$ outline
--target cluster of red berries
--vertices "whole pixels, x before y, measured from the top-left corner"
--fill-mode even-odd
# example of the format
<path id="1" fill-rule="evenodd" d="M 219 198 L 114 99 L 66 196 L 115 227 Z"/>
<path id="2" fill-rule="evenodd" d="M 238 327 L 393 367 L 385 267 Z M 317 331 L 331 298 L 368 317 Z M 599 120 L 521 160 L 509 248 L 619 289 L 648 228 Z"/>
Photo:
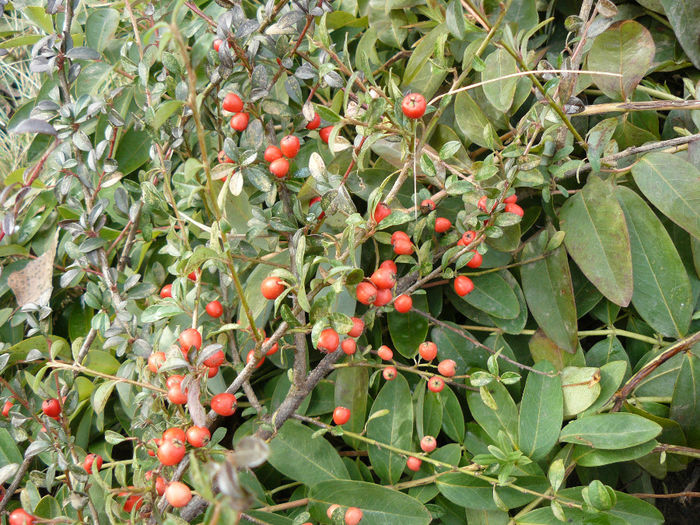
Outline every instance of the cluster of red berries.
<path id="1" fill-rule="evenodd" d="M 524 215 L 524 210 L 520 206 L 516 204 L 518 195 L 514 194 L 504 199 L 505 208 L 505 212 L 515 214 L 521 217 Z M 489 211 L 488 206 L 488 199 L 486 196 L 482 196 L 477 203 L 477 207 L 482 211 L 487 213 L 491 213 L 496 207 L 496 203 L 494 202 Z"/>
<path id="2" fill-rule="evenodd" d="M 243 112 L 244 106 L 242 99 L 236 93 L 228 93 L 225 97 L 222 104 L 222 109 L 226 111 L 234 114 L 230 121 L 230 127 L 236 131 L 241 132 L 247 128 L 249 121 L 249 113 Z"/>
<path id="3" fill-rule="evenodd" d="M 396 284 L 397 268 L 396 264 L 391 260 L 386 260 L 381 263 L 379 267 L 372 275 L 369 280 L 359 283 L 356 289 L 356 297 L 359 302 L 366 305 L 373 305 L 379 307 L 384 306 L 392 301 L 393 295 L 392 290 Z M 400 313 L 405 313 L 411 310 L 413 306 L 412 298 L 406 294 L 401 294 L 394 300 L 394 308 Z M 413 247 L 409 238 L 404 232 L 396 232 L 392 237 L 392 242 L 394 242 L 394 250 L 407 250 L 406 246 L 410 247 L 412 253 Z"/>
<path id="4" fill-rule="evenodd" d="M 293 135 L 287 135 L 281 139 L 279 147 L 273 145 L 269 145 L 264 152 L 264 158 L 269 164 L 269 171 L 278 178 L 284 178 L 289 171 L 289 159 L 295 158 L 300 149 L 300 143 L 299 138 Z"/>
<path id="5" fill-rule="evenodd" d="M 363 517 L 363 511 L 357 507 L 348 507 L 345 511 L 343 516 L 345 525 L 356 525 L 360 523 Z M 342 510 L 340 505 L 336 504 L 331 504 L 328 508 L 326 512 L 329 519 L 334 520 L 334 513 L 340 509 Z M 310 525 L 310 522 L 308 522 L 302 525 Z"/>

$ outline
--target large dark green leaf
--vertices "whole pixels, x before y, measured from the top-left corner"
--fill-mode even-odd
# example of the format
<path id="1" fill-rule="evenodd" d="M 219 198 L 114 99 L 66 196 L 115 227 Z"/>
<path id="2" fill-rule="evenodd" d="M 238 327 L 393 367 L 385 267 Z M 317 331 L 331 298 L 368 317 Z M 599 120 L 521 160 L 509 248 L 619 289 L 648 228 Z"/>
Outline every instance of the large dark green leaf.
<path id="1" fill-rule="evenodd" d="M 418 500 L 393 489 L 375 484 L 358 481 L 325 481 L 312 487 L 309 496 L 312 504 L 311 511 L 313 517 L 317 520 L 326 521 L 326 509 L 332 504 L 338 504 L 344 507 L 354 506 L 362 509 L 363 513 L 362 523 L 377 524 L 427 525 L 431 520 L 430 513 Z"/>
<path id="2" fill-rule="evenodd" d="M 149 151 L 151 144 L 151 140 L 149 134 L 145 131 L 136 131 L 132 129 L 125 133 L 120 140 L 114 157 L 118 164 L 119 170 L 126 175 L 134 171 L 146 162 L 149 158 Z"/>
<path id="3" fill-rule="evenodd" d="M 270 444 L 270 454 L 268 460 L 273 467 L 283 474 L 294 480 L 298 480 L 307 485 L 313 485 L 322 481 L 334 479 L 348 479 L 349 475 L 346 468 L 334 447 L 322 436 L 313 437 L 314 431 L 293 420 L 289 420 L 281 428 Z"/>
<path id="4" fill-rule="evenodd" d="M 476 367 L 485 368 L 486 363 L 489 353 L 484 349 L 478 347 L 469 340 L 455 332 L 445 327 L 439 326 L 434 326 L 431 332 L 431 338 L 438 348 L 438 360 L 450 359 L 454 360 L 456 364 L 456 373 L 460 375 L 466 373 L 467 369 L 471 367 Z M 471 333 L 452 323 L 446 323 L 473 340 L 476 340 Z"/>
<path id="5" fill-rule="evenodd" d="M 558 374 L 552 376 L 530 372 L 527 378 L 521 402 L 519 420 L 519 448 L 532 459 L 536 461 L 545 457 L 557 441 L 563 418 L 563 400 L 561 379 Z M 556 369 L 549 362 L 541 361 L 534 366 L 535 370 L 548 373 L 556 373 Z"/>
<path id="6" fill-rule="evenodd" d="M 689 352 L 683 355 L 683 361 L 676 382 L 670 408 L 670 417 L 679 423 L 685 432 L 690 447 L 700 447 L 700 358 Z"/>
<path id="7" fill-rule="evenodd" d="M 472 278 L 474 285 L 474 290 L 462 298 L 474 307 L 492 316 L 507 319 L 514 319 L 520 314 L 520 306 L 516 294 L 503 277 L 496 273 L 491 273 Z"/>
<path id="8" fill-rule="evenodd" d="M 493 487 L 489 482 L 463 473 L 449 473 L 437 478 L 436 484 L 441 494 L 454 503 L 467 508 L 489 510 L 499 510 L 493 498 Z M 511 508 L 522 506 L 534 499 L 534 495 L 521 493 L 511 488 L 497 488 L 496 492 L 506 507 Z M 532 490 L 540 492 L 546 491 L 549 484 L 545 478 L 533 476 L 518 478 L 517 485 Z"/>
<path id="9" fill-rule="evenodd" d="M 693 309 L 690 282 L 684 266 L 669 235 L 660 221 L 653 212 L 635 192 L 625 187 L 617 187 L 616 194 L 624 212 L 630 238 L 632 254 L 634 285 L 632 303 L 641 317 L 658 332 L 669 337 L 681 337 L 687 332 Z"/>
<path id="10" fill-rule="evenodd" d="M 667 153 L 656 152 L 645 155 L 632 167 L 632 174 L 637 185 L 647 199 L 665 215 L 696 238 L 700 238 L 700 171 L 696 167 L 675 155 Z"/>
<path id="11" fill-rule="evenodd" d="M 469 408 L 475 420 L 489 435 L 497 443 L 499 431 L 505 432 L 510 438 L 513 444 L 518 444 L 518 410 L 512 398 L 503 384 L 497 382 L 493 382 L 484 387 L 492 397 L 497 407 L 495 410 L 485 404 L 479 392 L 468 392 L 467 397 Z"/>
<path id="12" fill-rule="evenodd" d="M 386 382 L 379 393 L 370 411 L 370 416 L 380 411 L 388 410 L 388 413 L 371 420 L 367 425 L 367 437 L 403 450 L 411 448 L 413 425 L 413 410 L 410 390 L 404 377 L 400 374 L 392 381 Z M 379 447 L 368 447 L 370 461 L 376 473 L 381 479 L 390 484 L 397 483 L 404 469 L 406 460 L 402 455 Z"/>
<path id="13" fill-rule="evenodd" d="M 439 394 L 443 407 L 443 411 L 442 428 L 446 435 L 457 442 L 462 443 L 464 439 L 465 430 L 464 413 L 457 397 L 451 388 L 445 387 Z"/>
<path id="14" fill-rule="evenodd" d="M 578 344 L 577 331 L 577 318 L 573 287 L 566 251 L 561 246 L 541 260 L 526 264 L 521 267 L 521 275 L 524 293 L 532 314 L 546 335 L 560 347 L 575 353 Z M 522 260 L 534 259 L 546 252 L 546 247 L 549 236 L 546 230 L 529 240 L 523 250 Z"/>
<path id="15" fill-rule="evenodd" d="M 601 34 L 596 37 L 588 55 L 588 70 L 597 71 L 621 74 L 621 77 L 593 75 L 593 79 L 601 90 L 609 97 L 615 99 L 624 99 L 632 96 L 634 90 L 646 73 L 652 62 L 655 52 L 655 44 L 650 32 L 641 24 L 632 20 L 626 20 L 614 24 Z"/>
<path id="16" fill-rule="evenodd" d="M 695 0 L 659 0 L 663 6 L 666 15 L 673 28 L 675 34 L 683 49 L 695 66 L 696 68 L 700 68 L 700 40 L 697 38 L 700 31 L 700 4 Z"/>
<path id="17" fill-rule="evenodd" d="M 443 406 L 440 398 L 440 394 L 429 391 L 427 388 L 425 379 L 421 379 L 414 391 L 413 395 L 417 436 L 420 440 L 426 435 L 435 436 L 439 433 L 442 426 L 443 414 Z"/>
<path id="18" fill-rule="evenodd" d="M 562 430 L 560 436 L 560 441 L 580 444 L 600 449 L 613 450 L 627 448 L 644 443 L 658 436 L 662 429 L 660 425 L 645 418 L 634 414 L 618 412 L 594 415 L 575 420 L 565 426 Z"/>
<path id="19" fill-rule="evenodd" d="M 392 311 L 387 314 L 387 322 L 394 347 L 404 357 L 411 358 L 417 354 L 419 345 L 424 341 L 427 335 L 429 326 L 428 320 L 424 317 L 414 312 L 402 313 Z M 412 296 L 414 308 L 423 312 L 428 312 L 429 308 L 426 294 L 416 294 Z"/>
<path id="20" fill-rule="evenodd" d="M 567 200 L 560 210 L 560 223 L 562 230 L 566 232 L 565 243 L 567 250 L 585 275 L 610 301 L 622 306 L 629 305 L 633 291 L 633 281 L 630 242 L 623 212 L 614 195 L 612 184 L 592 175 L 582 190 Z"/>
<path id="21" fill-rule="evenodd" d="M 360 433 L 364 426 L 367 406 L 369 370 L 364 367 L 346 367 L 338 370 L 336 374 L 334 383 L 335 387 L 334 397 L 336 406 L 342 406 L 351 410 L 351 419 L 342 427 L 353 432 Z M 362 443 L 352 438 L 344 436 L 344 440 L 350 445 L 356 448 L 363 447 Z"/>
<path id="22" fill-rule="evenodd" d="M 467 139 L 474 143 L 487 148 L 495 148 L 500 146 L 500 141 L 491 123 L 481 109 L 469 94 L 465 91 L 456 94 L 454 106 L 455 116 L 456 121 L 459 128 Z"/>
<path id="23" fill-rule="evenodd" d="M 518 71 L 517 65 L 515 60 L 506 50 L 501 48 L 488 55 L 485 60 L 485 68 L 482 74 L 482 81 L 493 81 L 483 86 L 483 90 L 490 103 L 498 110 L 505 113 L 511 107 L 517 84 L 518 78 L 514 77 L 496 81 L 495 80 L 514 73 Z"/>

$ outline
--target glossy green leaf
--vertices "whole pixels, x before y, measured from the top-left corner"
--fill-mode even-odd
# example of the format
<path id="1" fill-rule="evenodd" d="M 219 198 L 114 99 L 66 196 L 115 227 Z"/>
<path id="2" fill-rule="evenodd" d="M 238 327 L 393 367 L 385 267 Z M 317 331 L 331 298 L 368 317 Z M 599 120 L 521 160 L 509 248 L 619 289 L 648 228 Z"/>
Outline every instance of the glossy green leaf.
<path id="1" fill-rule="evenodd" d="M 640 458 L 650 453 L 659 443 L 655 440 L 650 440 L 648 442 L 628 448 L 612 450 L 599 450 L 583 445 L 575 445 L 572 452 L 572 458 L 578 465 L 586 467 L 596 467 L 620 462 L 629 461 Z"/>
<path id="2" fill-rule="evenodd" d="M 696 68 L 700 68 L 700 42 L 697 37 L 700 26 L 700 4 L 694 0 L 659 0 L 676 36 L 682 47 Z"/>
<path id="3" fill-rule="evenodd" d="M 505 319 L 514 319 L 520 314 L 520 306 L 516 294 L 503 277 L 496 273 L 490 273 L 485 275 L 472 278 L 474 285 L 474 290 L 462 298 L 472 306 L 490 315 Z"/>
<path id="4" fill-rule="evenodd" d="M 689 446 L 697 448 L 700 444 L 700 428 L 698 424 L 700 420 L 700 359 L 692 353 L 685 353 L 676 382 L 670 407 L 670 417 L 679 423 L 685 432 Z"/>
<path id="5" fill-rule="evenodd" d="M 436 484 L 441 494 L 454 503 L 465 508 L 488 510 L 499 510 L 493 499 L 493 489 L 490 483 L 477 477 L 462 473 L 449 473 L 437 478 Z M 535 495 L 524 494 L 511 488 L 497 488 L 496 491 L 498 495 L 508 508 L 518 507 L 526 504 L 534 499 Z M 518 486 L 541 492 L 546 491 L 549 485 L 545 477 L 519 477 L 517 481 Z"/>
<path id="6" fill-rule="evenodd" d="M 521 402 L 519 417 L 519 447 L 521 451 L 532 459 L 537 461 L 545 457 L 557 442 L 563 418 L 563 400 L 561 379 L 552 365 L 544 360 L 535 365 L 534 369 L 545 374 L 530 372 L 527 378 Z"/>
<path id="7" fill-rule="evenodd" d="M 375 484 L 358 481 L 325 481 L 312 487 L 309 496 L 312 506 L 312 516 L 317 520 L 326 521 L 326 509 L 332 504 L 338 504 L 344 507 L 354 506 L 362 509 L 363 513 L 362 523 L 379 524 L 427 525 L 431 520 L 430 513 L 418 500 L 396 490 Z"/>
<path id="8" fill-rule="evenodd" d="M 281 428 L 275 437 L 270 443 L 270 453 L 268 461 L 278 471 L 292 479 L 298 480 L 307 485 L 313 485 L 322 481 L 334 479 L 348 479 L 349 475 L 346 468 L 334 447 L 322 436 L 313 437 L 315 431 L 293 420 L 288 420 Z"/>
<path id="9" fill-rule="evenodd" d="M 411 395 L 407 381 L 400 373 L 393 381 L 386 382 L 380 391 L 370 411 L 370 416 L 382 410 L 389 410 L 387 415 L 373 419 L 367 423 L 367 437 L 400 449 L 411 449 L 413 426 L 413 413 Z M 389 484 L 396 483 L 400 478 L 405 466 L 405 457 L 394 452 L 378 447 L 368 447 L 370 461 L 376 474 L 383 480 Z"/>
<path id="10" fill-rule="evenodd" d="M 629 305 L 633 291 L 633 280 L 630 241 L 623 212 L 614 195 L 612 184 L 591 175 L 582 191 L 567 200 L 559 211 L 561 229 L 566 232 L 565 243 L 568 252 L 588 279 L 611 301 L 622 306 Z"/>
<path id="11" fill-rule="evenodd" d="M 530 339 L 528 345 L 532 358 L 535 363 L 546 360 L 553 364 L 558 370 L 562 370 L 566 366 L 583 366 L 585 363 L 585 358 L 580 346 L 574 355 L 560 348 L 552 341 L 540 330 L 538 329 Z"/>
<path id="12" fill-rule="evenodd" d="M 524 293 L 532 314 L 545 334 L 559 346 L 574 354 L 578 345 L 577 330 L 577 314 L 572 281 L 567 256 L 563 247 L 559 247 L 541 260 L 535 261 L 521 266 L 521 275 Z M 523 250 L 522 260 L 534 259 L 544 254 L 549 236 L 547 231 L 543 231 L 527 242 Z"/>
<path id="13" fill-rule="evenodd" d="M 500 146 L 500 141 L 492 125 L 489 120 L 471 96 L 465 91 L 456 94 L 454 106 L 455 118 L 458 126 L 467 139 L 480 146 L 488 148 L 495 148 Z"/>
<path id="14" fill-rule="evenodd" d="M 562 388 L 564 396 L 564 416 L 568 418 L 578 414 L 588 408 L 598 399 L 601 390 L 600 379 L 600 369 L 593 367 L 565 367 L 561 372 L 561 376 Z"/>
<path id="15" fill-rule="evenodd" d="M 10 464 L 21 464 L 23 460 L 23 454 L 19 449 L 16 441 L 10 434 L 6 428 L 0 428 L 0 467 Z"/>
<path id="16" fill-rule="evenodd" d="M 627 448 L 644 443 L 658 436 L 662 429 L 660 425 L 635 414 L 616 412 L 612 413 L 593 415 L 572 421 L 563 428 L 560 435 L 560 441 L 565 442 L 581 444 L 595 448 L 613 450 Z"/>
<path id="17" fill-rule="evenodd" d="M 483 90 L 490 103 L 498 110 L 504 113 L 508 111 L 512 104 L 518 80 L 518 78 L 514 77 L 496 81 L 494 80 L 517 73 L 518 69 L 515 59 L 504 49 L 500 48 L 488 55 L 485 60 L 485 68 L 482 74 L 482 82 L 490 82 L 483 85 Z"/>
<path id="18" fill-rule="evenodd" d="M 438 346 L 438 360 L 451 359 L 455 361 L 456 365 L 456 373 L 459 375 L 466 373 L 467 369 L 471 367 L 478 367 L 485 368 L 486 360 L 489 354 L 486 350 L 475 345 L 470 340 L 476 340 L 472 334 L 452 323 L 445 323 L 450 327 L 454 328 L 454 331 L 444 326 L 436 326 L 431 329 L 431 340 Z M 458 332 L 463 333 L 465 337 L 460 336 Z"/>
<path id="19" fill-rule="evenodd" d="M 629 369 L 629 362 L 624 360 L 617 360 L 608 362 L 600 367 L 600 391 L 596 400 L 582 413 L 584 416 L 593 414 L 606 406 L 620 386 Z"/>
<path id="20" fill-rule="evenodd" d="M 439 394 L 443 407 L 442 428 L 446 435 L 457 442 L 462 443 L 464 439 L 465 429 L 465 424 L 463 410 L 456 395 L 452 389 L 446 386 Z"/>
<path id="21" fill-rule="evenodd" d="M 343 427 L 343 428 L 356 433 L 362 432 L 364 426 L 367 407 L 369 370 L 364 367 L 348 367 L 337 370 L 334 383 L 334 394 L 335 406 L 342 406 L 350 409 L 351 413 L 350 419 Z M 361 442 L 349 437 L 343 436 L 344 440 L 351 446 L 358 449 L 364 446 Z"/>
<path id="22" fill-rule="evenodd" d="M 594 39 L 593 44 L 588 54 L 588 70 L 620 74 L 620 77 L 593 75 L 593 79 L 600 89 L 608 96 L 614 99 L 624 99 L 632 96 L 635 88 L 646 73 L 652 62 L 655 52 L 654 41 L 649 31 L 641 24 L 632 20 L 627 20 L 620 22 L 616 22 L 605 31 Z"/>
<path id="23" fill-rule="evenodd" d="M 500 383 L 496 382 L 492 382 L 485 387 L 497 405 L 497 409 L 495 410 L 486 405 L 478 392 L 468 392 L 467 397 L 469 408 L 475 420 L 488 434 L 493 440 L 497 442 L 499 430 L 505 432 L 509 437 L 511 441 L 514 445 L 518 443 L 518 410 L 512 398 L 505 387 Z"/>
<path id="24" fill-rule="evenodd" d="M 387 314 L 387 322 L 394 347 L 404 357 L 411 358 L 417 354 L 419 345 L 424 341 L 428 333 L 429 323 L 426 318 L 414 312 L 400 313 L 393 310 Z M 413 302 L 413 307 L 417 310 L 424 312 L 428 312 L 429 308 L 426 294 L 415 294 L 412 296 Z"/>
<path id="25" fill-rule="evenodd" d="M 416 427 L 416 431 L 418 439 L 422 439 L 425 435 L 437 436 L 442 426 L 443 418 L 443 407 L 439 393 L 434 393 L 427 389 L 426 380 L 422 378 L 414 390 L 413 396 Z"/>
<path id="26" fill-rule="evenodd" d="M 690 282 L 684 266 L 672 241 L 665 228 L 653 212 L 635 192 L 627 188 L 617 187 L 616 194 L 624 212 L 630 238 L 632 253 L 634 285 L 632 303 L 639 314 L 646 322 L 660 333 L 669 337 L 681 337 L 687 333 L 693 311 Z"/>
<path id="27" fill-rule="evenodd" d="M 659 152 L 645 154 L 632 168 L 632 173 L 635 182 L 644 195 L 652 204 L 673 221 L 696 238 L 700 238 L 700 170 L 677 155 Z"/>

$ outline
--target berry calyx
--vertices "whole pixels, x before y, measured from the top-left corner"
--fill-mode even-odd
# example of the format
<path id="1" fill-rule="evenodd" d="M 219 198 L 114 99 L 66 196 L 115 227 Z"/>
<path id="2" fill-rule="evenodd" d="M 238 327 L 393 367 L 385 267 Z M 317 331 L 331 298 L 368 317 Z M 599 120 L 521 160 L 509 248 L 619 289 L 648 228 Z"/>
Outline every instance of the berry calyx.
<path id="1" fill-rule="evenodd" d="M 42 402 L 42 412 L 49 417 L 55 418 L 59 416 L 61 412 L 61 408 L 58 399 L 54 398 L 50 398 Z"/>
<path id="2" fill-rule="evenodd" d="M 264 156 L 265 161 L 270 162 L 270 163 L 282 157 L 282 152 L 276 145 L 270 145 L 265 149 Z"/>
<path id="3" fill-rule="evenodd" d="M 192 426 L 187 429 L 186 434 L 186 439 L 189 444 L 196 448 L 204 447 L 209 441 L 211 437 L 211 434 L 208 428 L 199 426 Z"/>
<path id="4" fill-rule="evenodd" d="M 347 335 L 354 338 L 360 337 L 360 336 L 364 330 L 364 321 L 361 319 L 356 317 L 352 317 L 353 325 L 352 329 L 349 331 Z"/>
<path id="5" fill-rule="evenodd" d="M 452 225 L 451 221 L 448 219 L 439 217 L 435 219 L 435 224 L 434 228 L 437 233 L 443 233 L 451 229 Z"/>
<path id="6" fill-rule="evenodd" d="M 262 281 L 261 286 L 261 292 L 264 297 L 269 300 L 274 300 L 285 290 L 284 281 L 283 281 L 277 277 L 267 277 Z"/>
<path id="7" fill-rule="evenodd" d="M 339 338 L 338 334 L 333 328 L 328 328 L 323 330 L 319 336 L 317 347 L 320 351 L 324 351 L 330 353 L 334 352 L 337 350 L 339 343 Z"/>
<path id="8" fill-rule="evenodd" d="M 346 338 L 348 339 L 343 340 L 341 344 L 341 348 L 343 352 L 347 355 L 353 355 L 356 351 L 357 346 L 355 340 L 351 338 Z"/>
<path id="9" fill-rule="evenodd" d="M 220 318 L 223 313 L 223 306 L 218 300 L 214 300 L 206 305 L 205 310 L 207 314 L 214 318 Z"/>
<path id="10" fill-rule="evenodd" d="M 433 436 L 427 435 L 422 438 L 420 442 L 420 446 L 424 453 L 428 453 L 432 452 L 437 446 L 437 441 Z"/>
<path id="11" fill-rule="evenodd" d="M 455 278 L 454 283 L 454 289 L 457 294 L 462 297 L 470 293 L 474 289 L 474 285 L 472 281 L 469 277 L 459 275 Z"/>
<path id="12" fill-rule="evenodd" d="M 378 224 L 387 217 L 391 214 L 391 209 L 384 203 L 380 201 L 375 208 L 373 216 L 375 222 Z"/>
<path id="13" fill-rule="evenodd" d="M 442 375 L 446 377 L 453 377 L 456 372 L 456 362 L 451 359 L 446 359 L 441 361 L 438 365 L 438 372 Z"/>
<path id="14" fill-rule="evenodd" d="M 229 163 L 233 163 L 234 161 L 230 158 L 228 157 L 224 151 L 225 150 L 220 150 L 217 156 L 217 159 L 220 164 Z M 224 178 L 221 180 L 225 180 L 225 176 Z"/>
<path id="15" fill-rule="evenodd" d="M 364 282 L 359 283 L 356 290 L 356 297 L 359 302 L 363 304 L 368 305 L 372 304 L 377 298 L 378 289 L 370 282 L 362 281 Z"/>
<path id="16" fill-rule="evenodd" d="M 438 352 L 437 345 L 432 342 L 427 341 L 419 344 L 419 353 L 422 359 L 428 361 L 432 361 L 436 357 Z"/>
<path id="17" fill-rule="evenodd" d="M 422 464 L 422 460 L 419 458 L 411 456 L 407 460 L 407 466 L 409 470 L 414 471 L 414 472 L 419 470 L 420 469 Z"/>
<path id="18" fill-rule="evenodd" d="M 358 525 L 363 517 L 363 511 L 356 507 L 349 507 L 346 511 L 344 517 L 345 525 Z"/>
<path id="19" fill-rule="evenodd" d="M 312 120 L 305 126 L 307 130 L 313 130 L 317 129 L 320 125 L 321 121 L 321 119 L 318 113 L 314 113 L 314 116 Z"/>
<path id="20" fill-rule="evenodd" d="M 405 313 L 409 312 L 412 308 L 413 303 L 412 299 L 409 295 L 403 294 L 395 299 L 394 303 L 394 307 L 398 313 Z"/>
<path id="21" fill-rule="evenodd" d="M 421 211 L 424 213 L 428 213 L 435 210 L 436 209 L 436 205 L 434 201 L 430 199 L 424 199 L 421 203 L 420 208 L 421 206 Z"/>
<path id="22" fill-rule="evenodd" d="M 343 425 L 350 420 L 351 412 L 347 407 L 339 406 L 334 409 L 333 416 L 333 420 L 336 425 Z"/>
<path id="23" fill-rule="evenodd" d="M 247 127 L 249 122 L 249 115 L 243 112 L 239 112 L 234 115 L 231 119 L 230 124 L 231 128 L 236 131 L 240 132 L 244 131 Z"/>
<path id="24" fill-rule="evenodd" d="M 178 481 L 172 481 L 165 490 L 165 497 L 169 504 L 176 508 L 183 507 L 188 504 L 192 497 L 191 489 L 183 483 Z"/>
<path id="25" fill-rule="evenodd" d="M 237 405 L 236 397 L 232 394 L 224 392 L 216 395 L 211 399 L 210 406 L 213 411 L 219 415 L 227 417 L 233 415 L 236 409 Z"/>
<path id="26" fill-rule="evenodd" d="M 280 144 L 280 149 L 283 155 L 288 158 L 294 158 L 298 153 L 300 149 L 300 143 L 299 138 L 293 135 L 287 135 L 281 139 Z"/>
<path id="27" fill-rule="evenodd" d="M 467 262 L 467 266 L 471 268 L 479 268 L 481 265 L 483 260 L 483 256 L 477 251 L 476 250 L 472 253 L 474 254 L 472 258 Z"/>
<path id="28" fill-rule="evenodd" d="M 383 345 L 378 348 L 377 353 L 379 357 L 383 360 L 390 361 L 393 357 L 393 352 L 388 346 L 384 345 Z"/>
<path id="29" fill-rule="evenodd" d="M 417 119 L 424 116 L 427 105 L 425 98 L 421 94 L 415 93 L 410 93 L 404 97 L 401 106 L 405 116 L 411 119 Z"/>
<path id="30" fill-rule="evenodd" d="M 469 231 L 464 232 L 457 244 L 462 246 L 466 246 L 473 242 L 476 237 L 476 232 L 472 230 L 467 230 Z"/>
<path id="31" fill-rule="evenodd" d="M 428 388 L 431 392 L 437 393 L 443 390 L 444 386 L 444 380 L 438 376 L 434 376 L 429 379 L 427 384 Z"/>
<path id="32" fill-rule="evenodd" d="M 397 369 L 393 366 L 388 366 L 382 371 L 382 375 L 385 380 L 390 381 L 395 379 L 397 375 Z"/>
<path id="33" fill-rule="evenodd" d="M 162 288 L 160 292 L 160 297 L 163 298 L 168 298 L 172 297 L 172 284 L 167 284 L 162 287 Z"/>
<path id="34" fill-rule="evenodd" d="M 244 106 L 242 99 L 238 95 L 234 93 L 228 93 L 224 98 L 222 105 L 222 109 L 229 112 L 234 113 L 238 113 L 242 111 Z"/>
<path id="35" fill-rule="evenodd" d="M 84 461 L 83 466 L 87 473 L 93 473 L 93 468 L 95 469 L 94 472 L 95 473 L 99 472 L 103 464 L 103 458 L 99 455 L 92 453 L 87 455 Z"/>

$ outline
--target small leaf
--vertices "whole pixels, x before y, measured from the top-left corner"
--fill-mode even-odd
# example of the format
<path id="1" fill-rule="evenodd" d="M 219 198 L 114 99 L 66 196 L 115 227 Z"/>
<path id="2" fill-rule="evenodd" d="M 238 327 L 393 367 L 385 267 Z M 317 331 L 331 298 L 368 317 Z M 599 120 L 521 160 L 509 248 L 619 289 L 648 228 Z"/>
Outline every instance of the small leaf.
<path id="1" fill-rule="evenodd" d="M 34 133 L 51 135 L 56 136 L 57 132 L 53 126 L 47 122 L 37 119 L 30 118 L 22 121 L 10 131 L 14 133 Z"/>

